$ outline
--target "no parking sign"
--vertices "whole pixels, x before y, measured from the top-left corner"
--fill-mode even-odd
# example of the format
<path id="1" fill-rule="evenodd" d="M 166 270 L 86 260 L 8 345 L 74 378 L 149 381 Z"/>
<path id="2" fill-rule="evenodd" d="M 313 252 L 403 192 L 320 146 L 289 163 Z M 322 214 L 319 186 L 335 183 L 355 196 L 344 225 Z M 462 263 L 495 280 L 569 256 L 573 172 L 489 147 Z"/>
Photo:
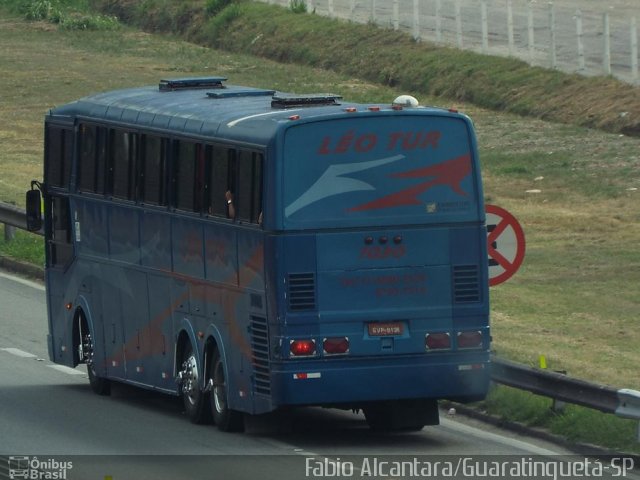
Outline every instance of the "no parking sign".
<path id="1" fill-rule="evenodd" d="M 489 285 L 494 286 L 506 281 L 516 272 L 522 263 L 525 253 L 525 238 L 523 230 L 519 223 L 512 214 L 500 207 L 493 205 L 486 205 L 486 214 L 487 236 L 489 263 Z"/>

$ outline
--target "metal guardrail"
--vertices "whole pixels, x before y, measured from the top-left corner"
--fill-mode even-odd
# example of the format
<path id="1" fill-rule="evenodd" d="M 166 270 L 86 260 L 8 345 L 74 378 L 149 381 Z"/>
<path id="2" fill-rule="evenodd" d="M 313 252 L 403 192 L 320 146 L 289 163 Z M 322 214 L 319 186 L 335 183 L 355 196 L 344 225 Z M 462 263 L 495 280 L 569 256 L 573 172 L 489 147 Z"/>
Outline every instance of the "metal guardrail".
<path id="1" fill-rule="evenodd" d="M 18 228 L 23 230 L 27 230 L 27 226 L 26 211 L 23 209 L 12 204 L 0 202 L 0 224 L 5 224 L 5 230 L 7 226 Z M 33 233 L 41 235 L 44 235 L 43 229 Z"/>
<path id="2" fill-rule="evenodd" d="M 640 391 L 625 389 L 619 389 L 571 378 L 567 376 L 556 372 L 534 368 L 502 359 L 493 358 L 491 377 L 494 382 L 573 404 L 579 405 L 615 415 L 624 418 L 640 420 Z M 26 230 L 26 213 L 23 209 L 0 201 L 0 223 Z M 640 422 L 637 434 L 640 442 Z M 42 231 L 33 233 L 42 235 Z"/>
<path id="3" fill-rule="evenodd" d="M 598 410 L 607 413 L 612 413 L 620 417 L 640 420 L 640 391 L 625 389 L 618 389 L 581 380 L 572 378 L 557 372 L 534 368 L 502 359 L 493 358 L 491 375 L 494 382 L 520 389 L 562 401 Z"/>

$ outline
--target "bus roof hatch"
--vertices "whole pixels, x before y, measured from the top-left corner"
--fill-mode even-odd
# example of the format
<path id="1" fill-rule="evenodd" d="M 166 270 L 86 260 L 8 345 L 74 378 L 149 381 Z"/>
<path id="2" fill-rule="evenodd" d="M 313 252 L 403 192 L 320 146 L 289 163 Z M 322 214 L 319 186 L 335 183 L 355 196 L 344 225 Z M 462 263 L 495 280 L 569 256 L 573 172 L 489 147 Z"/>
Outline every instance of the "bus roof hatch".
<path id="1" fill-rule="evenodd" d="M 273 96 L 271 104 L 272 108 L 291 108 L 308 107 L 330 105 L 339 105 L 337 100 L 342 99 L 342 96 L 327 93 L 315 94 L 284 94 L 280 93 Z"/>
<path id="2" fill-rule="evenodd" d="M 159 91 L 169 91 L 185 89 L 214 88 L 225 88 L 222 82 L 226 81 L 228 78 L 220 77 L 187 77 L 189 78 L 167 79 L 160 80 L 159 87 Z"/>

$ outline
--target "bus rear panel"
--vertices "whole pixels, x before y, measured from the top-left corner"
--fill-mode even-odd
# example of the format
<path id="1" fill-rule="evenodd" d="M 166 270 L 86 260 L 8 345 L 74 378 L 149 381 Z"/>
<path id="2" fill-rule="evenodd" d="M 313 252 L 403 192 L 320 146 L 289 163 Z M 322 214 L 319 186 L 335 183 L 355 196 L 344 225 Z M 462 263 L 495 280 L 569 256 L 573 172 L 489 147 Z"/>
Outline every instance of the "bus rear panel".
<path id="1" fill-rule="evenodd" d="M 266 257 L 277 258 L 277 322 L 272 322 L 278 354 L 271 371 L 276 404 L 359 404 L 381 400 L 453 398 L 468 401 L 483 397 L 488 387 L 489 343 L 486 236 L 483 201 L 475 141 L 469 120 L 459 114 L 420 110 L 381 116 L 354 114 L 353 118 L 304 123 L 289 127 L 283 135 L 280 209 L 282 232 L 269 238 Z"/>

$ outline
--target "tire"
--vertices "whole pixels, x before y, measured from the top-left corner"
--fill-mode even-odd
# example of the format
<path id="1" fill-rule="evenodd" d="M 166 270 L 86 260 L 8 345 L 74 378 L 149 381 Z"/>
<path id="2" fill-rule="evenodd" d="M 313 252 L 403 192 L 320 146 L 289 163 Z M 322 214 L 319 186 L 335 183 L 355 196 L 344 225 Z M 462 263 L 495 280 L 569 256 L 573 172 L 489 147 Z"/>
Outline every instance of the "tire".
<path id="1" fill-rule="evenodd" d="M 78 336 L 80 337 L 82 344 L 81 349 L 84 353 L 83 358 L 79 359 L 87 363 L 87 372 L 90 386 L 93 392 L 99 395 L 106 396 L 110 395 L 111 391 L 111 381 L 98 375 L 94 363 L 94 342 L 93 337 L 90 333 L 86 321 L 82 315 L 79 319 L 79 329 Z"/>
<path id="2" fill-rule="evenodd" d="M 244 430 L 244 417 L 243 413 L 228 408 L 228 396 L 226 379 L 224 362 L 217 348 L 213 352 L 211 356 L 210 372 L 213 385 L 210 398 L 211 404 L 211 410 L 214 422 L 221 431 L 228 432 L 239 432 Z"/>
<path id="3" fill-rule="evenodd" d="M 90 386 L 93 392 L 99 395 L 106 396 L 110 395 L 111 391 L 111 381 L 103 377 L 98 376 L 96 372 L 93 363 L 87 365 L 87 371 L 89 379 Z"/>
<path id="4" fill-rule="evenodd" d="M 203 392 L 201 388 L 201 376 L 198 369 L 196 357 L 190 342 L 184 350 L 181 361 L 181 366 L 183 370 L 182 382 L 180 386 L 185 411 L 190 421 L 195 424 L 202 424 L 211 423 L 211 412 L 209 406 L 209 397 L 208 393 Z"/>

